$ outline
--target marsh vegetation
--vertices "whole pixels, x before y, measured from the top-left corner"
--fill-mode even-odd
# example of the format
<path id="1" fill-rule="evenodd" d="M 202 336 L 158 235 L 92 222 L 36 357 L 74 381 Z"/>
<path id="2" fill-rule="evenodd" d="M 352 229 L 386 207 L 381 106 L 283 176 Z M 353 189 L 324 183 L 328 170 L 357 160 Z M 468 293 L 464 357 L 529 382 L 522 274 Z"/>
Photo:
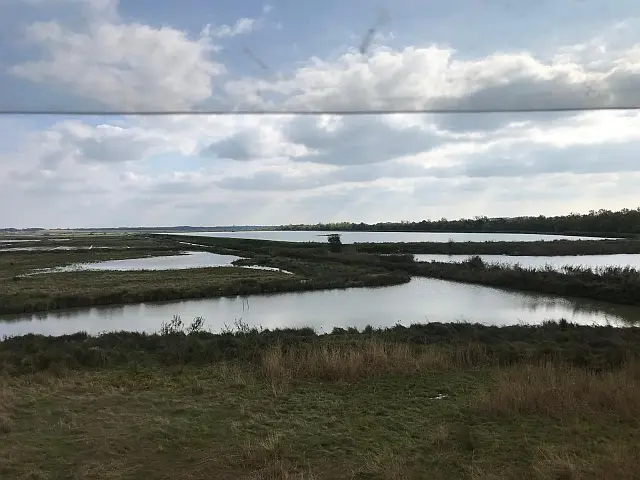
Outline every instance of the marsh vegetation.
<path id="1" fill-rule="evenodd" d="M 0 476 L 11 478 L 221 478 L 403 479 L 408 478 L 522 478 L 541 479 L 574 478 L 633 479 L 640 454 L 637 432 L 640 410 L 639 329 L 581 327 L 564 322 L 532 327 L 516 326 L 499 328 L 465 324 L 435 324 L 387 329 L 341 330 L 320 337 L 308 329 L 258 332 L 240 324 L 217 336 L 203 331 L 202 319 L 186 325 L 176 319 L 155 335 L 114 333 L 94 338 L 81 334 L 60 338 L 29 336 L 0 341 Z"/>
<path id="2" fill-rule="evenodd" d="M 607 268 L 595 271 L 577 268 L 564 271 L 535 270 L 515 267 L 488 265 L 477 261 L 458 263 L 432 262 L 414 262 L 412 249 L 404 245 L 349 245 L 334 243 L 296 243 L 227 238 L 144 235 L 73 236 L 64 244 L 70 246 L 87 245 L 94 246 L 92 250 L 19 251 L 0 253 L 0 313 L 24 313 L 78 307 L 155 301 L 358 287 L 396 285 L 409 282 L 413 275 L 535 292 L 579 297 L 628 305 L 638 305 L 640 294 L 640 273 L 630 268 Z M 187 270 L 129 271 L 81 271 L 31 275 L 34 271 L 90 262 L 170 255 L 177 255 L 185 249 L 240 257 L 232 267 L 195 268 Z M 635 241 L 625 240 L 610 242 L 601 240 L 586 242 L 540 242 L 523 245 L 548 255 L 557 243 L 565 254 L 571 245 L 576 252 L 594 247 L 584 245 L 612 245 L 620 244 L 635 245 Z M 489 242 L 478 248 L 513 248 L 509 243 Z M 469 244 L 450 242 L 437 248 L 469 248 Z M 262 266 L 273 270 L 259 270 L 243 268 L 249 266 Z M 40 247 L 50 240 L 39 239 Z M 436 244 L 424 244 L 420 248 L 425 249 Z"/>
<path id="3" fill-rule="evenodd" d="M 429 478 L 633 479 L 640 459 L 637 431 L 640 414 L 640 329 L 636 327 L 582 326 L 565 321 L 499 327 L 465 323 L 435 323 L 387 328 L 337 328 L 323 336 L 311 328 L 255 329 L 240 321 L 218 333 L 209 332 L 206 318 L 184 321 L 177 317 L 158 327 L 158 333 L 112 332 L 93 337 L 83 332 L 55 337 L 25 335 L 0 340 L 0 478 L 139 478 L 390 479 Z M 404 283 L 419 276 L 636 304 L 640 291 L 639 273 L 631 269 L 542 271 L 487 265 L 477 257 L 458 264 L 414 262 L 412 245 L 341 245 L 274 242 L 227 238 L 138 235 L 71 236 L 64 243 L 82 250 L 0 252 L 0 312 L 42 311 L 77 306 Z M 79 263 L 177 254 L 185 249 L 189 249 L 240 257 L 235 266 L 153 271 L 87 271 L 28 275 L 35 270 Z M 421 244 L 419 248 L 461 248 L 480 255 L 482 248 L 506 251 L 579 253 L 636 248 L 633 240 L 598 242 L 538 242 L 534 244 Z M 248 264 L 279 268 L 293 274 L 239 268 Z M 22 245 L 60 244 L 59 240 L 26 240 Z"/>

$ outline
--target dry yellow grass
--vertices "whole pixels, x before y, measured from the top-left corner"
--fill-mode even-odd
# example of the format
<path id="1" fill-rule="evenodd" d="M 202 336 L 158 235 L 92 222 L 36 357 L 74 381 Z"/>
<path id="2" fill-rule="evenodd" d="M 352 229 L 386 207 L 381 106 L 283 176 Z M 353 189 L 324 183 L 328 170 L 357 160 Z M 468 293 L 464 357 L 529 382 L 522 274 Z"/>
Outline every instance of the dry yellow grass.
<path id="1" fill-rule="evenodd" d="M 620 370 L 602 373 L 596 373 L 561 364 L 521 365 L 501 370 L 497 374 L 496 384 L 477 398 L 476 409 L 488 414 L 511 415 L 532 414 L 560 418 L 571 412 L 613 412 L 628 422 L 637 422 L 640 418 L 640 368 L 637 362 L 629 362 Z"/>
<path id="2" fill-rule="evenodd" d="M 0 434 L 9 433 L 11 429 L 11 406 L 13 401 L 12 397 L 13 395 L 11 391 L 7 389 L 2 389 L 0 392 Z"/>
<path id="3" fill-rule="evenodd" d="M 354 344 L 333 344 L 313 345 L 306 348 L 289 348 L 279 345 L 268 350 L 263 357 L 261 368 L 258 374 L 277 384 L 283 384 L 296 379 L 354 382 L 362 378 L 389 374 L 412 375 L 429 371 L 444 370 L 455 368 L 472 368 L 480 366 L 491 366 L 494 362 L 488 357 L 482 345 L 470 344 L 459 347 L 422 347 L 416 350 L 407 344 L 386 342 L 371 339 Z"/>
<path id="4" fill-rule="evenodd" d="M 524 471 L 514 465 L 505 464 L 499 471 L 487 469 L 480 466 L 470 466 L 468 478 L 474 480 L 638 480 L 640 470 L 640 447 L 617 442 L 613 442 L 602 447 L 598 453 L 591 452 L 587 453 L 578 450 L 574 447 L 544 445 L 537 447 L 529 468 Z"/>
<path id="5" fill-rule="evenodd" d="M 471 404 L 473 411 L 485 418 L 504 418 L 513 421 L 524 421 L 528 418 L 547 419 L 558 423 L 558 429 L 567 428 L 566 422 L 570 422 L 570 438 L 565 439 L 564 444 L 540 444 L 536 449 L 530 470 L 525 477 L 538 480 L 630 480 L 640 478 L 640 441 L 631 436 L 627 438 L 599 440 L 597 431 L 589 428 L 596 418 L 607 418 L 609 422 L 622 422 L 625 429 L 636 429 L 640 419 L 640 364 L 631 360 L 620 370 L 598 373 L 572 367 L 559 363 L 549 363 L 538 365 L 521 365 L 494 371 L 494 382 L 475 397 Z M 583 441 L 582 436 L 598 447 L 586 454 L 583 448 L 576 446 Z M 495 476 L 481 469 L 474 473 L 473 478 L 508 478 Z"/>
<path id="6" fill-rule="evenodd" d="M 261 364 L 223 362 L 200 367 L 186 366 L 179 374 L 169 368 L 110 368 L 0 377 L 0 478 L 183 478 L 188 479 L 233 478 L 283 480 L 358 479 L 521 479 L 525 480 L 634 479 L 640 460 L 637 421 L 640 416 L 639 365 L 630 361 L 620 369 L 597 374 L 560 363 L 527 363 L 501 369 L 478 344 L 423 348 L 371 339 L 363 342 L 317 343 L 292 348 L 282 344 L 267 351 Z"/>
<path id="7" fill-rule="evenodd" d="M 532 476 L 537 480 L 634 480 L 640 477 L 640 446 L 633 447 L 619 443 L 615 443 L 605 446 L 601 454 L 590 458 L 573 451 L 568 447 L 552 448 L 546 447 L 540 448 L 533 469 Z"/>

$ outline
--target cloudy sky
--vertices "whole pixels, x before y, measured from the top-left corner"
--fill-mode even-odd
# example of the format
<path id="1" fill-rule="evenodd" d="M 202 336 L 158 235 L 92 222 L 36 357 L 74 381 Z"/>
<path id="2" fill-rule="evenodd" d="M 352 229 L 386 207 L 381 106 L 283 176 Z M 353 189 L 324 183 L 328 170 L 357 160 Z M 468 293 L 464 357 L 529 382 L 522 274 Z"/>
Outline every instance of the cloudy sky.
<path id="1" fill-rule="evenodd" d="M 320 2 L 283 0 L 0 0 L 0 106 L 3 110 L 62 111 L 65 115 L 0 115 L 0 227 L 85 227 L 100 226 L 272 224 L 329 221 L 376 221 L 585 212 L 591 209 L 640 206 L 640 114 L 633 110 L 545 113 L 342 115 L 290 115 L 287 111 L 406 109 L 500 109 L 640 106 L 640 3 L 636 0 L 447 0 L 324 0 Z M 278 115 L 133 115 L 137 111 L 200 111 L 206 110 L 279 111 Z M 89 116 L 71 115 L 79 111 L 119 113 Z"/>

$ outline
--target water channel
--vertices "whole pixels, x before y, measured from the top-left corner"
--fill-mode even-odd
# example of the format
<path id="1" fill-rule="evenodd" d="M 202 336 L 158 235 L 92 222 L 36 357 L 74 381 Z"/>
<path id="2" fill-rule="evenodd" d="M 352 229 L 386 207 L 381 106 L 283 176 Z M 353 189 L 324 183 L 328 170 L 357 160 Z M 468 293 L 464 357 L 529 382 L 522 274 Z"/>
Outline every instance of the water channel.
<path id="1" fill-rule="evenodd" d="M 328 235 L 334 233 L 340 234 L 342 243 L 347 244 L 357 243 L 410 242 L 447 242 L 451 240 L 457 242 L 513 241 L 529 241 L 578 240 L 597 240 L 602 238 L 590 237 L 535 234 L 476 233 L 421 232 L 355 232 L 301 231 L 245 231 L 229 232 L 221 231 L 219 232 L 199 232 L 171 233 L 177 235 L 250 239 L 296 242 L 321 242 L 326 243 Z"/>
<path id="2" fill-rule="evenodd" d="M 565 256 L 520 256 L 498 255 L 478 255 L 484 262 L 488 263 L 514 265 L 518 264 L 523 267 L 540 269 L 549 266 L 555 269 L 567 266 L 594 268 L 609 267 L 628 267 L 640 269 L 640 254 L 614 254 L 610 255 L 587 255 Z M 460 262 L 469 259 L 470 255 L 417 254 L 413 256 L 416 261 L 423 262 L 437 261 L 438 262 Z"/>
<path id="3" fill-rule="evenodd" d="M 620 326 L 640 321 L 640 308 L 538 294 L 508 291 L 481 286 L 424 278 L 414 278 L 410 283 L 387 287 L 288 293 L 242 297 L 207 299 L 75 309 L 29 315 L 0 315 L 0 337 L 33 333 L 59 335 L 85 331 L 91 334 L 118 330 L 157 332 L 162 324 L 178 314 L 186 323 L 198 315 L 204 317 L 207 328 L 216 332 L 240 319 L 250 325 L 266 328 L 310 326 L 320 332 L 328 332 L 334 327 L 392 326 L 397 323 L 408 325 L 413 323 L 466 321 L 487 324 L 504 325 L 521 323 L 536 324 L 548 319 L 564 319 L 581 324 L 608 324 Z"/>

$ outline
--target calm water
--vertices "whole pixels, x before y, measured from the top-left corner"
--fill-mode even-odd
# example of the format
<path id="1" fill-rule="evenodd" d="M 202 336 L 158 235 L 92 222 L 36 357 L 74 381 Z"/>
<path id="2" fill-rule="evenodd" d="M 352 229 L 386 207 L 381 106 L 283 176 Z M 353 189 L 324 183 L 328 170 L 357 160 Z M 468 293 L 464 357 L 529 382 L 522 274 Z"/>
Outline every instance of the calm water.
<path id="1" fill-rule="evenodd" d="M 0 244 L 20 243 L 29 242 L 34 242 L 41 241 L 37 239 L 27 240 L 22 240 L 8 239 L 4 239 L 0 238 Z"/>
<path id="2" fill-rule="evenodd" d="M 0 316 L 0 336 L 33 333 L 52 335 L 68 334 L 83 330 L 93 334 L 116 330 L 157 331 L 163 322 L 178 314 L 187 322 L 197 316 L 203 316 L 209 329 L 219 331 L 225 324 L 232 325 L 235 319 L 241 319 L 250 325 L 267 328 L 311 326 L 318 331 L 330 331 L 334 326 L 362 328 L 369 324 L 376 326 L 389 326 L 399 323 L 408 325 L 412 323 L 466 321 L 500 325 L 522 323 L 538 323 L 548 319 L 564 318 L 577 323 L 622 325 L 640 320 L 640 308 L 617 306 L 595 302 L 524 293 L 509 292 L 486 287 L 462 284 L 432 279 L 416 278 L 407 284 L 389 287 L 290 293 L 271 295 L 182 301 L 68 310 L 59 312 L 17 316 Z"/>
<path id="3" fill-rule="evenodd" d="M 113 270 L 122 271 L 145 270 L 166 270 L 210 267 L 217 266 L 229 266 L 232 262 L 241 258 L 236 256 L 216 254 L 207 252 L 187 252 L 182 255 L 160 256 L 152 257 L 105 261 L 101 262 L 77 264 L 55 269 L 56 272 L 65 271 L 89 270 L 96 271 Z"/>
<path id="4" fill-rule="evenodd" d="M 640 254 L 616 254 L 614 255 L 559 256 L 519 256 L 497 255 L 479 255 L 486 263 L 499 263 L 512 265 L 519 264 L 523 267 L 544 268 L 547 264 L 557 269 L 564 266 L 582 266 L 591 268 L 612 266 L 623 267 L 632 267 L 640 270 Z M 468 255 L 444 255 L 418 254 L 413 257 L 418 261 L 461 262 L 471 257 Z"/>
<path id="5" fill-rule="evenodd" d="M 61 246 L 56 247 L 22 247 L 0 248 L 0 253 L 1 252 L 31 251 L 57 251 L 61 250 L 66 251 L 84 250 L 99 249 L 110 249 L 112 250 L 126 248 L 130 247 L 111 247 L 101 246 L 93 247 L 91 246 L 87 247 Z M 0 242 L 0 247 L 3 245 Z"/>
<path id="6" fill-rule="evenodd" d="M 337 233 L 341 235 L 342 243 L 347 244 L 357 243 L 412 242 L 447 242 L 451 240 L 458 242 L 475 241 L 475 242 L 494 241 L 549 241 L 563 239 L 577 240 L 582 239 L 598 239 L 593 237 L 566 236 L 533 234 L 505 234 L 483 233 L 405 232 L 328 232 L 306 231 L 241 231 L 237 232 L 208 232 L 186 233 L 171 233 L 177 235 L 236 238 L 298 242 L 319 242 L 326 243 L 326 236 L 332 233 Z"/>
<path id="7" fill-rule="evenodd" d="M 74 264 L 68 266 L 37 270 L 31 274 L 53 273 L 82 271 L 125 271 L 148 270 L 176 270 L 183 269 L 233 266 L 231 263 L 242 258 L 231 255 L 225 255 L 199 251 L 197 252 L 187 252 L 181 255 L 161 256 L 116 260 L 110 260 L 101 262 Z M 293 273 L 273 267 L 252 265 L 238 267 L 243 268 L 273 271 L 277 271 L 288 274 Z"/>

